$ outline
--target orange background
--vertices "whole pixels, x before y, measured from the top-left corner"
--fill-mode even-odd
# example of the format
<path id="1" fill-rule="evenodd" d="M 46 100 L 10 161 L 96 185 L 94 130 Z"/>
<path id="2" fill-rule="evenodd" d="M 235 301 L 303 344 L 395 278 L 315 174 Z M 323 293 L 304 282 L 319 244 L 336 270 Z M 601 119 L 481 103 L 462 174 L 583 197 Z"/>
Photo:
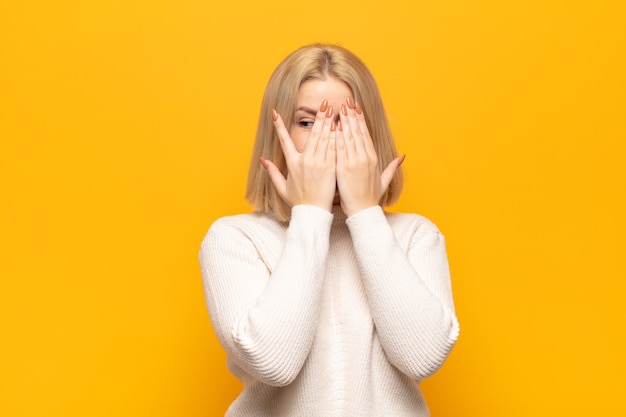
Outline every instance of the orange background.
<path id="1" fill-rule="evenodd" d="M 442 371 L 422 384 L 434 416 L 626 416 L 626 269 L 623 240 L 626 232 L 625 2 L 621 1 L 355 1 L 304 3 L 290 0 L 222 2 L 191 0 L 115 1 L 1 1 L 0 15 L 0 415 L 10 417 L 43 416 L 221 416 L 240 388 L 228 373 L 205 308 L 197 257 L 200 241 L 213 220 L 221 216 L 250 210 L 242 198 L 262 92 L 270 73 L 284 56 L 302 44 L 320 41 L 341 43 L 363 58 L 378 79 L 408 177 L 403 197 L 393 210 L 420 212 L 434 220 L 446 235 L 462 337 Z"/>

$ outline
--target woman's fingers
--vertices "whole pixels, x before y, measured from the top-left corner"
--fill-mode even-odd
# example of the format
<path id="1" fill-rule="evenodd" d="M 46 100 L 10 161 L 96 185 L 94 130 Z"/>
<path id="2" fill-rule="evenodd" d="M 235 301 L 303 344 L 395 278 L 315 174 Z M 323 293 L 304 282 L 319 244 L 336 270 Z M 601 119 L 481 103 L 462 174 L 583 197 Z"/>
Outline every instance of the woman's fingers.
<path id="1" fill-rule="evenodd" d="M 336 163 L 338 167 L 343 165 L 347 159 L 347 152 L 345 138 L 345 131 L 343 127 L 343 123 L 339 120 L 339 124 L 335 131 L 335 140 L 334 142 Z"/>
<path id="2" fill-rule="evenodd" d="M 331 133 L 326 151 L 325 159 L 330 163 L 336 165 L 336 157 L 337 149 L 336 151 L 337 141 L 337 136 L 339 131 L 336 127 Z"/>
<path id="3" fill-rule="evenodd" d="M 403 161 L 404 157 L 395 158 L 381 171 L 379 160 L 360 105 L 353 102 L 349 97 L 341 107 L 340 124 L 341 129 L 337 133 L 336 138 L 337 180 L 343 210 L 347 215 L 351 215 L 361 210 L 377 204 L 387 190 L 398 168 Z"/>
<path id="4" fill-rule="evenodd" d="M 320 206 L 332 212 L 332 203 L 335 191 L 336 177 L 335 137 L 332 106 L 330 107 L 325 99 L 315 115 L 313 123 L 309 128 L 311 118 L 307 116 L 302 124 L 296 120 L 289 130 L 276 110 L 272 112 L 272 117 L 286 162 L 287 168 L 287 173 L 281 172 L 275 164 L 260 157 L 260 162 L 267 171 L 274 186 L 280 196 L 291 206 L 302 204 L 310 204 Z M 313 111 L 305 109 L 298 109 L 297 113 L 303 111 L 312 115 Z M 293 140 L 289 132 L 295 132 L 297 142 Z"/>
<path id="5" fill-rule="evenodd" d="M 380 179 L 381 177 L 382 195 L 386 192 L 397 170 L 404 161 L 406 155 L 396 158 L 390 162 L 386 168 L 382 173 Z"/>
<path id="6" fill-rule="evenodd" d="M 318 159 L 322 161 L 326 161 L 326 157 L 331 135 L 335 129 L 335 124 L 333 120 L 333 109 L 331 105 L 324 114 L 324 119 L 319 137 L 317 140 L 317 146 L 314 154 Z"/>
<path id="7" fill-rule="evenodd" d="M 305 146 L 304 153 L 311 155 L 317 155 L 320 144 L 320 141 L 323 146 L 319 150 L 322 154 L 325 154 L 328 136 L 331 128 L 333 112 L 333 107 L 328 105 L 327 100 L 324 100 L 319 110 L 316 114 L 315 120 Z"/>
<path id="8" fill-rule="evenodd" d="M 370 159 L 376 156 L 375 150 L 363 112 L 359 104 L 354 102 L 351 97 L 348 97 L 345 104 L 341 105 L 341 119 L 347 146 L 350 153 L 355 152 L 355 157 L 360 155 L 362 156 L 367 155 Z"/>
<path id="9" fill-rule="evenodd" d="M 297 154 L 297 150 L 292 140 L 280 114 L 273 109 L 272 112 L 272 116 L 274 124 L 279 140 L 284 155 L 286 160 L 289 161 Z"/>
<path id="10" fill-rule="evenodd" d="M 367 153 L 371 156 L 377 156 L 374 148 L 372 139 L 369 133 L 369 129 L 366 122 L 363 112 L 359 103 L 355 103 L 355 113 L 356 123 L 362 139 L 362 143 L 363 147 Z"/>
<path id="11" fill-rule="evenodd" d="M 344 150 L 346 153 L 346 158 L 349 158 L 349 156 L 357 151 L 355 144 L 358 132 L 353 131 L 356 125 L 349 114 L 354 112 L 353 108 L 349 110 L 345 104 L 342 104 L 340 108 L 340 129 L 342 132 L 343 140 L 345 148 Z"/>

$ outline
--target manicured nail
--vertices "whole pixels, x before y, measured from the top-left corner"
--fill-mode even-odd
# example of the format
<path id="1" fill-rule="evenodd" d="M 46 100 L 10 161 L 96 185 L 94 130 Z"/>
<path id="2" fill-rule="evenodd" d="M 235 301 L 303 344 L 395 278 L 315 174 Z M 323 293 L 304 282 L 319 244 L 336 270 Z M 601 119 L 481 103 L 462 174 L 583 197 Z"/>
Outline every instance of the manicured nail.
<path id="1" fill-rule="evenodd" d="M 341 111 L 345 117 L 346 115 L 347 117 L 347 109 L 345 104 L 342 104 L 341 107 Z"/>
<path id="2" fill-rule="evenodd" d="M 278 114 L 275 109 L 272 109 L 272 117 L 274 121 L 277 121 L 278 117 Z"/>
<path id="3" fill-rule="evenodd" d="M 331 116 L 332 118 L 333 114 L 334 110 L 332 106 L 329 106 L 327 112 L 326 111 L 326 116 L 330 118 Z"/>
<path id="4" fill-rule="evenodd" d="M 325 99 L 322 103 L 320 107 L 320 111 L 323 112 L 325 112 L 327 109 L 328 103 L 329 102 Z"/>
<path id="5" fill-rule="evenodd" d="M 267 161 L 268 160 L 265 160 L 261 155 L 259 158 L 260 162 L 265 169 L 267 169 L 269 165 Z"/>
<path id="6" fill-rule="evenodd" d="M 342 124 L 341 120 L 338 120 L 337 125 L 338 130 L 341 131 L 342 131 Z"/>
<path id="7" fill-rule="evenodd" d="M 406 157 L 406 154 L 404 154 L 401 158 L 398 164 L 399 167 L 404 161 Z"/>
<path id="8" fill-rule="evenodd" d="M 347 99 L 347 104 L 348 108 L 353 109 L 354 109 L 354 103 L 351 97 L 348 96 Z"/>
<path id="9" fill-rule="evenodd" d="M 331 124 L 331 131 L 334 132 L 336 128 L 336 124 L 334 120 Z"/>
<path id="10" fill-rule="evenodd" d="M 361 104 L 357 103 L 355 105 L 355 110 L 357 114 L 362 114 L 362 110 L 360 105 Z"/>

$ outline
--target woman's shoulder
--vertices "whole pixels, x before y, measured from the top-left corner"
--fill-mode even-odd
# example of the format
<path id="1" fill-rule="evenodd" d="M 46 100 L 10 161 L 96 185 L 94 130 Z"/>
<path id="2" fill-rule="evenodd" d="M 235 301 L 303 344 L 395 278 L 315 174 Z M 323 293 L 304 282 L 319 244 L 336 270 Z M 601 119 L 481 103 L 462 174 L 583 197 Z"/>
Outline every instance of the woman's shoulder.
<path id="1" fill-rule="evenodd" d="M 264 230 L 268 229 L 280 230 L 285 228 L 285 225 L 280 222 L 273 216 L 269 214 L 260 212 L 251 212 L 249 213 L 245 213 L 229 215 L 216 219 L 211 225 L 209 229 L 209 233 L 216 233 L 228 231 L 239 231 L 244 232 L 247 230 Z"/>
<path id="2" fill-rule="evenodd" d="M 257 212 L 231 215 L 219 218 L 213 222 L 202 240 L 200 254 L 201 258 L 208 257 L 219 257 L 235 253 L 239 256 L 251 256 L 260 258 L 269 265 L 274 265 L 278 258 L 283 244 L 285 232 L 285 225 L 276 220 L 273 216 Z"/>
<path id="3" fill-rule="evenodd" d="M 409 233 L 413 235 L 418 235 L 434 233 L 441 234 L 441 232 L 435 223 L 428 218 L 422 215 L 414 213 L 398 212 L 385 212 L 388 221 L 393 230 L 397 232 Z"/>

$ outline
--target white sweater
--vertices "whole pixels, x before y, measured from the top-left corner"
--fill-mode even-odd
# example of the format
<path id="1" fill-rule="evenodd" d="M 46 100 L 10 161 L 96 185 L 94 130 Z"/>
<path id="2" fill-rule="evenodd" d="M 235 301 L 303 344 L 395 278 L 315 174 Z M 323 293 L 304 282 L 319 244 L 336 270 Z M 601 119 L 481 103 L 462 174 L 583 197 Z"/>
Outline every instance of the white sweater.
<path id="1" fill-rule="evenodd" d="M 429 412 L 419 389 L 419 381 L 437 371 L 446 359 L 458 336 L 459 328 L 454 310 L 444 238 L 433 223 L 419 215 L 386 213 L 378 206 L 364 210 L 347 219 L 338 206 L 332 214 L 318 207 L 301 205 L 293 207 L 291 221 L 286 225 L 265 214 L 253 213 L 221 218 L 213 224 L 203 241 L 199 255 L 207 303 L 213 327 L 228 356 L 227 367 L 243 384 L 243 391 L 228 409 L 227 417 L 244 417 L 428 416 Z"/>

